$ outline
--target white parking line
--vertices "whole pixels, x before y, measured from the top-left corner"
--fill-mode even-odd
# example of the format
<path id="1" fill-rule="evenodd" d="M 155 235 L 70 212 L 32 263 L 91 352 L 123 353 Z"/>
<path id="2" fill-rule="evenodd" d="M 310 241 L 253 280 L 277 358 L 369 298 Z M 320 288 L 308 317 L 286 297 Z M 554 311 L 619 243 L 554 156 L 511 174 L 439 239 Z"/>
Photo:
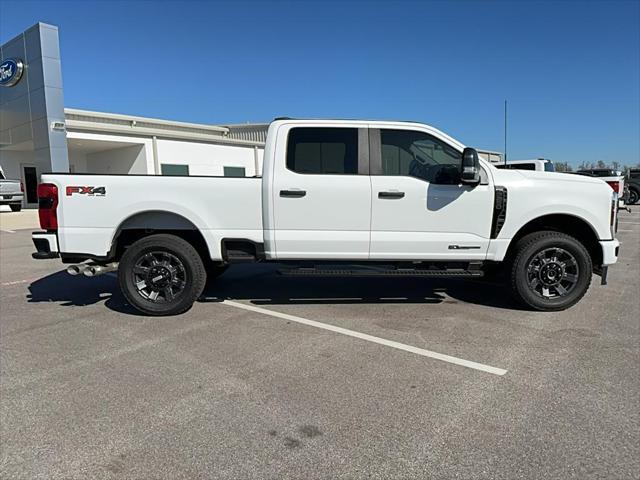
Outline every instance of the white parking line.
<path id="1" fill-rule="evenodd" d="M 33 280 L 19 280 L 17 281 L 13 281 L 1 283 L 0 286 L 8 286 L 20 284 L 29 283 L 33 282 Z"/>
<path id="2" fill-rule="evenodd" d="M 0 231 L 7 233 L 13 233 L 11 234 L 17 233 L 13 230 L 5 229 L 0 229 Z"/>
<path id="3" fill-rule="evenodd" d="M 439 353 L 404 344 L 340 327 L 311 320 L 254 306 L 228 300 L 221 302 L 229 306 L 275 317 L 302 324 L 326 330 L 378 344 L 394 348 L 408 352 L 477 370 L 501 376 L 506 374 L 507 370 Z"/>

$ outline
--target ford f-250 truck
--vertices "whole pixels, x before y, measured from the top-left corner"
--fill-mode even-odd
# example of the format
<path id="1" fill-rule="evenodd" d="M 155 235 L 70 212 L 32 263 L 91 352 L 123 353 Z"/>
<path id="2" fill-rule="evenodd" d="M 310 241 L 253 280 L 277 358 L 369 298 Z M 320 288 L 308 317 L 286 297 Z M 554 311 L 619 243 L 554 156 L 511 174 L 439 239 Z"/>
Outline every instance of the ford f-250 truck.
<path id="1" fill-rule="evenodd" d="M 496 265 L 508 266 L 508 279 L 517 298 L 533 309 L 548 311 L 565 309 L 579 301 L 588 289 L 594 272 L 606 279 L 607 267 L 617 261 L 619 243 L 615 238 L 617 194 L 600 179 L 556 173 L 497 169 L 478 157 L 477 152 L 430 126 L 406 122 L 307 120 L 278 119 L 269 125 L 262 177 L 238 178 L 118 175 L 46 174 L 38 190 L 41 232 L 33 233 L 34 258 L 60 257 L 64 263 L 75 263 L 67 271 L 91 276 L 117 269 L 119 284 L 126 299 L 139 311 L 155 316 L 184 313 L 202 293 L 206 282 L 234 262 L 265 261 L 281 263 L 283 274 L 305 276 L 382 275 L 428 277 L 478 277 Z"/>

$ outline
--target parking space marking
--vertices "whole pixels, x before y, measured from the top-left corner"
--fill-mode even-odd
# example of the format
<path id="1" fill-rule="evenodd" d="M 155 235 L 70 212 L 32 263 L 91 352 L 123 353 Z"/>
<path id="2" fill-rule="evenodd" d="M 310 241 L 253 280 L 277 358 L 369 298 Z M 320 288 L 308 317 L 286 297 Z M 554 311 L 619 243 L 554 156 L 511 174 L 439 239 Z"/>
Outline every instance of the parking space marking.
<path id="1" fill-rule="evenodd" d="M 1 283 L 0 286 L 8 286 L 21 284 L 33 282 L 33 280 L 17 280 L 19 281 L 15 281 L 5 282 Z"/>
<path id="2" fill-rule="evenodd" d="M 500 376 L 505 375 L 507 370 L 443 354 L 370 335 L 340 327 L 292 315 L 274 311 L 246 304 L 228 300 L 224 300 L 222 303 L 229 306 L 275 317 L 309 326 L 326 330 L 378 344 L 446 362 Z"/>
<path id="3" fill-rule="evenodd" d="M 619 220 L 619 223 L 623 224 L 640 225 L 640 222 L 629 222 L 627 221 Z"/>
<path id="4" fill-rule="evenodd" d="M 13 233 L 11 234 L 17 233 L 13 230 L 5 229 L 0 229 L 0 231 L 7 233 Z"/>

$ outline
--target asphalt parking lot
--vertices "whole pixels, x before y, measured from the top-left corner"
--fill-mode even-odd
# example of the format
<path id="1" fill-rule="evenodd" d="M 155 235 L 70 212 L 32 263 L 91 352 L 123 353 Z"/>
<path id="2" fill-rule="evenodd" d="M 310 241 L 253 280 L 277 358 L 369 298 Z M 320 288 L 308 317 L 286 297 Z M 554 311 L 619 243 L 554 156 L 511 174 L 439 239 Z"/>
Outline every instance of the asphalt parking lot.
<path id="1" fill-rule="evenodd" d="M 236 266 L 206 288 L 205 296 L 190 312 L 174 318 L 139 317 L 124 301 L 111 274 L 94 279 L 67 276 L 60 261 L 33 261 L 29 230 L 0 231 L 0 429 L 2 478 L 236 478 L 240 479 L 285 478 L 480 478 L 503 479 L 532 478 L 638 478 L 640 467 L 640 207 L 620 214 L 619 238 L 622 243 L 620 262 L 610 270 L 609 285 L 601 287 L 597 276 L 584 300 L 570 310 L 556 314 L 521 311 L 501 285 L 475 281 L 411 279 L 307 279 L 279 277 L 271 266 Z"/>

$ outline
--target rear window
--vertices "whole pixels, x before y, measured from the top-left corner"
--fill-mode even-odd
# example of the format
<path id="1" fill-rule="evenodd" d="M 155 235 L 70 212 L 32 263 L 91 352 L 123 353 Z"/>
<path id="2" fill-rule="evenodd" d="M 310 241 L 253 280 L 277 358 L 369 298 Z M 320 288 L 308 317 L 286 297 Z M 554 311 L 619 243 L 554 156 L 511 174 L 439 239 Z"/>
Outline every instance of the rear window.
<path id="1" fill-rule="evenodd" d="M 535 170 L 535 164 L 531 163 L 524 163 L 522 164 L 502 164 L 494 165 L 498 168 L 505 169 L 528 170 Z"/>
<path id="2" fill-rule="evenodd" d="M 554 172 L 555 170 L 554 164 L 551 162 L 545 162 L 544 167 L 544 171 L 550 172 Z"/>
<path id="3" fill-rule="evenodd" d="M 298 127 L 290 130 L 288 140 L 286 165 L 289 170 L 303 174 L 325 174 L 330 175 L 339 174 L 358 174 L 358 130 L 354 128 L 330 128 Z"/>

